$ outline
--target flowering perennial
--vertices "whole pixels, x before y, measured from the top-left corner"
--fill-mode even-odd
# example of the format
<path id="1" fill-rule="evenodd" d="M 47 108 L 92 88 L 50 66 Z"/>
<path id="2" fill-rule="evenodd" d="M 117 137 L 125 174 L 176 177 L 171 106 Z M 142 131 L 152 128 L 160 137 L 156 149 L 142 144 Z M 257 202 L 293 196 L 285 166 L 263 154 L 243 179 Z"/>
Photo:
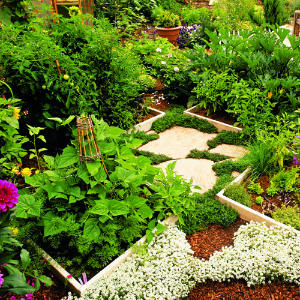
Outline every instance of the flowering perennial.
<path id="1" fill-rule="evenodd" d="M 1 277 L 5 276 L 1 273 L 0 274 L 0 287 L 1 287 L 4 281 L 5 280 Z"/>
<path id="2" fill-rule="evenodd" d="M 79 299 L 172 299 L 176 299 L 187 296 L 189 292 L 196 282 L 193 278 L 194 271 L 193 268 L 197 259 L 193 257 L 193 252 L 185 238 L 185 234 L 177 229 L 176 225 L 170 225 L 162 234 L 154 238 L 150 244 L 147 253 L 142 256 L 134 254 L 114 272 L 108 278 L 104 278 L 100 280 Z M 76 299 L 69 295 L 69 300 Z"/>
<path id="3" fill-rule="evenodd" d="M 270 281 L 281 279 L 284 281 L 293 283 L 300 284 L 300 232 L 292 228 L 288 229 L 284 229 L 276 226 L 270 228 L 263 224 L 251 222 L 251 223 L 240 227 L 235 234 L 234 242 L 234 246 L 224 247 L 221 252 L 217 251 L 212 255 L 208 261 L 201 261 L 196 277 L 199 282 L 203 282 L 209 279 L 219 282 L 232 279 L 245 279 L 248 286 L 260 284 Z"/>
<path id="4" fill-rule="evenodd" d="M 19 196 L 17 187 L 12 183 L 9 182 L 5 180 L 0 180 L 0 212 L 6 212 L 7 210 L 12 208 L 15 207 L 18 201 L 18 198 Z"/>

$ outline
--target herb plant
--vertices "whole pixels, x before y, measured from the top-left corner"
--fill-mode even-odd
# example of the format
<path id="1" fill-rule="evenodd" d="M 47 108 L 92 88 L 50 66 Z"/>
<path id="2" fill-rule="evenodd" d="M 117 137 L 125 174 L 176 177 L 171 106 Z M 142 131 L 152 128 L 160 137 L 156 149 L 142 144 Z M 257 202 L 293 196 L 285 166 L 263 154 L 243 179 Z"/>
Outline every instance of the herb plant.
<path id="1" fill-rule="evenodd" d="M 250 207 L 252 203 L 251 201 L 251 197 L 245 190 L 244 186 L 240 184 L 235 183 L 230 185 L 225 189 L 224 195 L 231 199 L 232 199 L 246 206 Z"/>

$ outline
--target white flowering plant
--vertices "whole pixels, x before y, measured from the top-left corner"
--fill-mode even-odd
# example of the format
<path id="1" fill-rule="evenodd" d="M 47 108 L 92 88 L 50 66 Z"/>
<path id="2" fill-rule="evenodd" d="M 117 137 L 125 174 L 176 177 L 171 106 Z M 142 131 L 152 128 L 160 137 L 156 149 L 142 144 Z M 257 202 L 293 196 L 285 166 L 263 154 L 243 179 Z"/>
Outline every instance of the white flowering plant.
<path id="1" fill-rule="evenodd" d="M 196 277 L 197 281 L 203 282 L 209 279 L 220 282 L 225 280 L 240 279 L 246 280 L 248 286 L 256 285 L 265 283 L 266 281 L 281 280 L 292 283 L 300 284 L 300 232 L 292 228 L 288 229 L 284 229 L 277 226 L 268 228 L 265 224 L 251 222 L 248 224 L 240 227 L 235 234 L 233 246 L 224 247 L 221 252 L 217 251 L 211 256 L 209 260 L 200 262 Z"/>

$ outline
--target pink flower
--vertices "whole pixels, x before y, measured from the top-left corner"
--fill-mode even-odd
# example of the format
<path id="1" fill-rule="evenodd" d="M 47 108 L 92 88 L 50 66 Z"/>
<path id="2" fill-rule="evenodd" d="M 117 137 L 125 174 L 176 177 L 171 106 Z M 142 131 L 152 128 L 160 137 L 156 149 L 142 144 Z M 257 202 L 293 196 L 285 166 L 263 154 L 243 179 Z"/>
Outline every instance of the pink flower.
<path id="1" fill-rule="evenodd" d="M 28 293 L 27 295 L 26 293 L 26 299 L 28 300 L 32 300 L 33 298 L 33 294 L 32 293 Z"/>
<path id="2" fill-rule="evenodd" d="M 174 71 L 177 72 L 179 72 L 179 68 L 178 67 L 174 67 Z"/>
<path id="3" fill-rule="evenodd" d="M 73 275 L 69 274 L 68 273 L 67 278 L 72 278 L 72 276 Z"/>
<path id="4" fill-rule="evenodd" d="M 8 208 L 9 209 L 15 207 L 18 202 L 18 198 L 19 196 L 17 187 L 12 183 L 9 182 L 5 180 L 0 180 L 0 212 L 6 212 Z"/>
<path id="5" fill-rule="evenodd" d="M 15 296 L 11 296 L 10 300 L 16 300 L 16 297 Z"/>
<path id="6" fill-rule="evenodd" d="M 169 59 L 170 58 L 172 57 L 172 53 L 170 53 L 167 55 Z"/>
<path id="7" fill-rule="evenodd" d="M 5 280 L 1 277 L 5 276 L 1 273 L 0 274 L 0 287 L 1 287 L 4 281 Z"/>

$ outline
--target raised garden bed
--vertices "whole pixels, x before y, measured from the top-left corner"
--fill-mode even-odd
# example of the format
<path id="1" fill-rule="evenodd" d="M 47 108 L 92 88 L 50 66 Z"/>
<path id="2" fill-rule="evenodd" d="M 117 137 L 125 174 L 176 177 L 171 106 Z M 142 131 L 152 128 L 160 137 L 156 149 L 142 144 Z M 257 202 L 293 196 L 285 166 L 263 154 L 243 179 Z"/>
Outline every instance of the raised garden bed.
<path id="1" fill-rule="evenodd" d="M 251 220 L 262 223 L 263 221 L 268 226 L 276 225 L 281 227 L 284 228 L 289 228 L 289 226 L 275 220 L 274 219 L 263 214 L 238 202 L 231 199 L 225 196 L 225 189 L 222 189 L 216 196 L 218 200 L 222 203 L 232 207 L 237 210 L 240 215 L 241 218 L 248 221 L 252 221 Z M 241 183 L 245 182 L 249 175 L 251 170 L 249 168 L 246 170 L 236 178 L 233 180 L 231 184 L 237 183 Z"/>
<path id="2" fill-rule="evenodd" d="M 65 269 L 53 258 L 45 251 L 37 245 L 31 241 L 28 242 L 34 247 L 38 254 L 40 254 L 47 262 L 50 266 L 53 272 L 59 279 L 67 284 L 71 291 L 79 295 L 80 295 L 89 288 L 92 287 L 95 282 L 101 278 L 104 278 L 108 276 L 128 258 L 132 255 L 133 251 L 133 247 L 130 248 L 125 252 L 113 261 L 93 277 L 84 284 L 82 284 L 77 280 Z M 178 219 L 176 216 L 171 216 L 161 224 L 167 225 L 176 223 Z M 139 245 L 143 244 L 146 240 L 146 236 L 145 236 L 135 243 L 135 245 Z"/>
<path id="3" fill-rule="evenodd" d="M 184 111 L 184 114 L 189 116 L 194 117 L 201 119 L 207 120 L 208 122 L 212 124 L 217 128 L 218 132 L 220 132 L 224 130 L 238 132 L 242 131 L 242 128 L 231 125 L 208 117 L 203 116 L 198 113 L 199 112 L 199 108 L 198 105 L 196 105 Z"/>
<path id="4" fill-rule="evenodd" d="M 153 115 L 152 117 L 142 122 L 135 125 L 135 131 L 149 131 L 151 128 L 153 122 L 162 117 L 166 114 L 165 113 L 154 108 L 150 107 L 147 108 L 149 114 Z"/>

